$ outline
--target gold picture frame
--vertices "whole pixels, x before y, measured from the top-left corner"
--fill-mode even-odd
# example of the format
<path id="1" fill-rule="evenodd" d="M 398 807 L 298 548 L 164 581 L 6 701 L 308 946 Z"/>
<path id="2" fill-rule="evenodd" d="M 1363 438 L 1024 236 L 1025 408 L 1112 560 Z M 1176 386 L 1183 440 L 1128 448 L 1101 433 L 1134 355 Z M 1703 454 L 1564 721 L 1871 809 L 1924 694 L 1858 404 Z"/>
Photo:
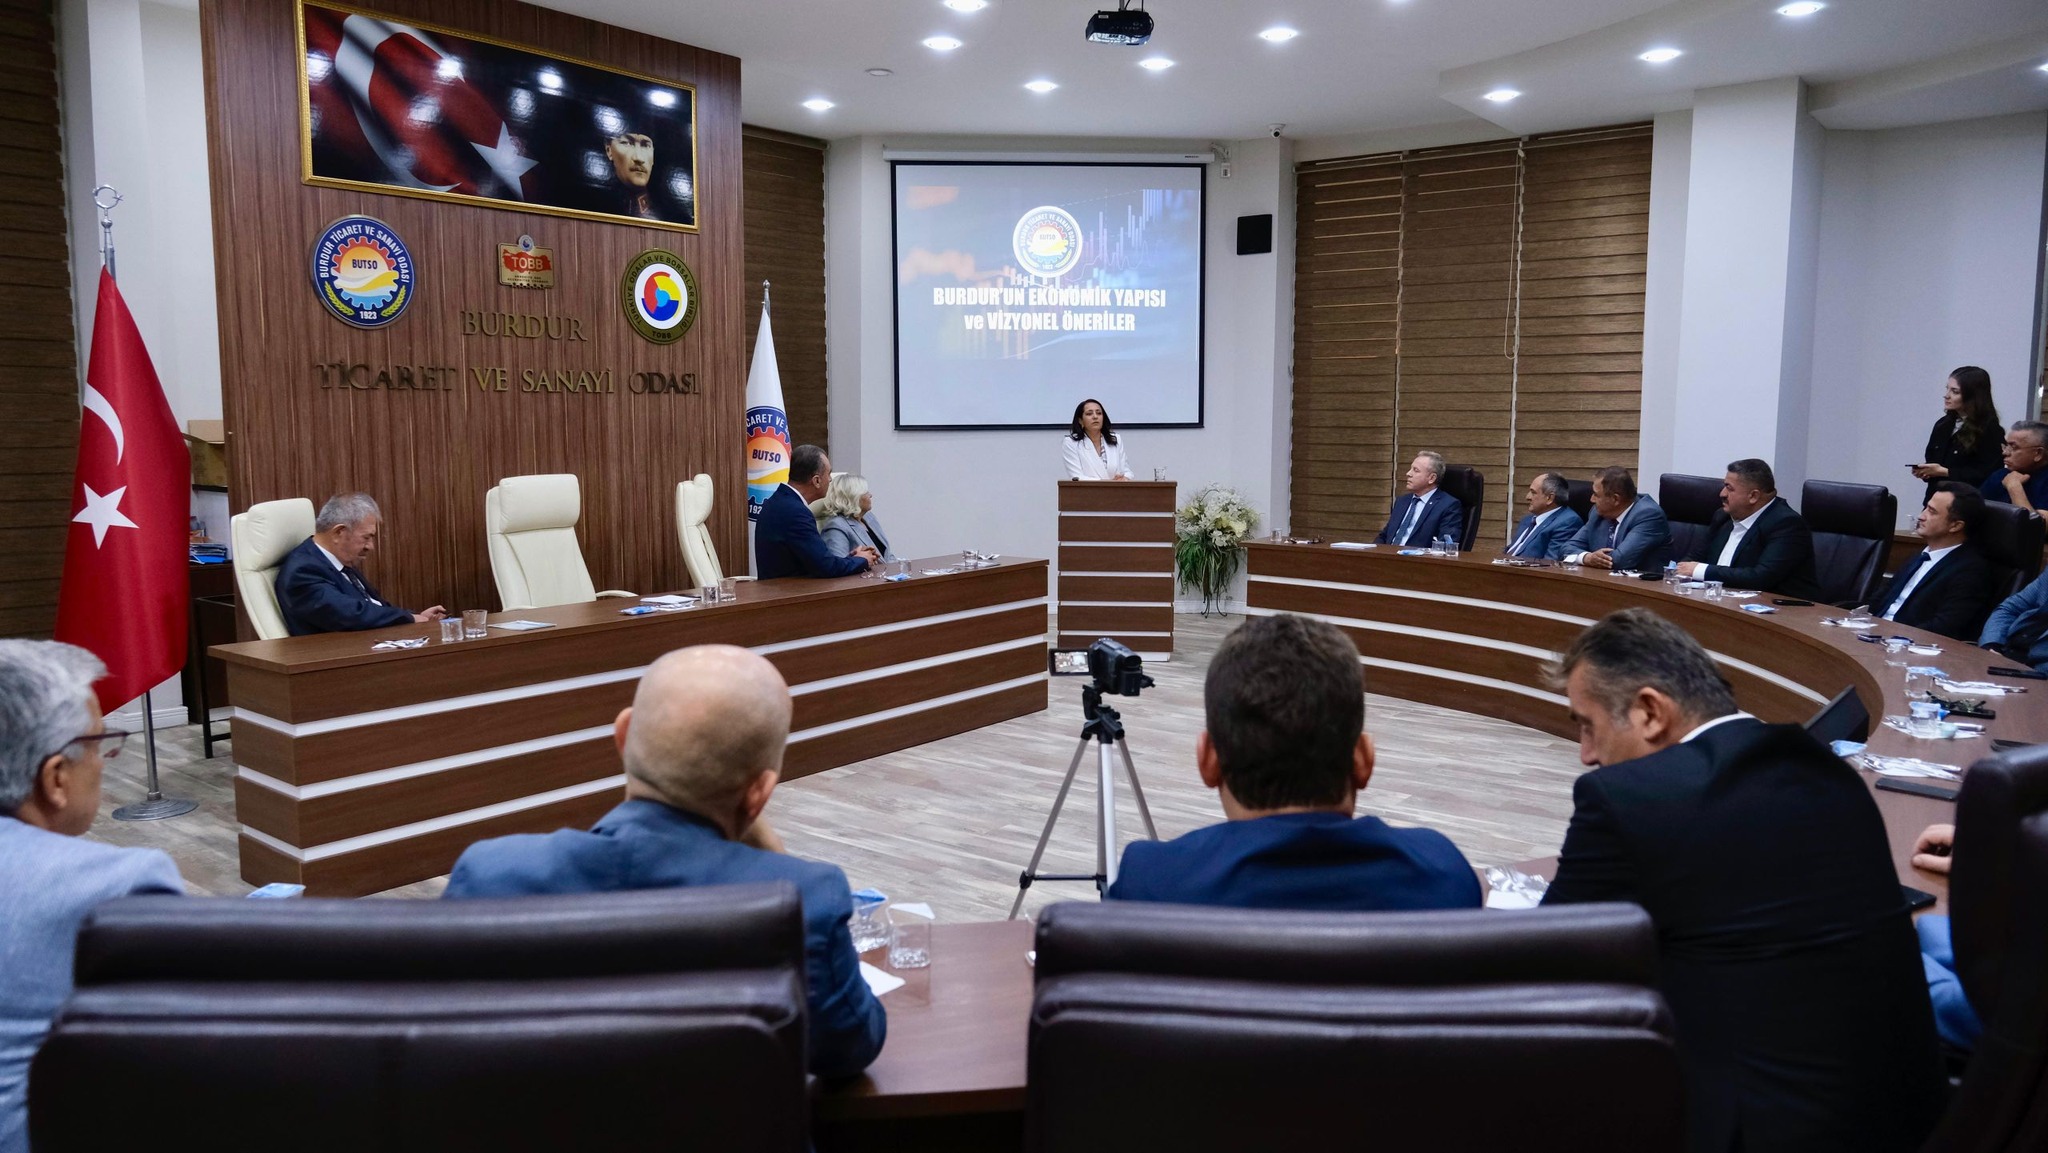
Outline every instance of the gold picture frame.
<path id="1" fill-rule="evenodd" d="M 309 185 L 693 233 L 701 229 L 702 206 L 698 196 L 698 97 L 695 83 L 670 80 L 476 33 L 328 0 L 296 0 L 294 21 L 302 183 Z M 443 43 L 489 48 L 482 71 L 494 83 L 505 68 L 530 58 L 537 81 L 532 88 L 510 88 L 503 106 L 468 84 L 477 56 L 442 51 L 430 78 L 445 89 L 459 82 L 465 107 L 456 111 L 474 124 L 486 113 L 498 116 L 500 135 L 495 146 L 459 136 L 452 142 L 434 138 L 445 111 L 440 97 L 415 96 L 407 110 L 405 131 L 442 150 L 427 163 L 439 163 L 445 179 L 457 165 L 476 179 L 435 185 L 419 174 L 418 152 L 391 135 L 375 104 L 370 77 L 379 66 L 395 68 L 399 82 L 429 79 L 403 71 L 424 64 L 416 53 L 398 62 L 383 61 L 346 31 L 349 16 L 427 34 L 413 43 L 431 53 Z M 314 68 L 307 27 L 307 10 L 340 16 L 338 49 Z M 326 107 L 345 106 L 353 116 L 319 144 L 327 159 L 327 171 L 316 169 L 316 138 L 325 125 L 316 123 L 315 84 Z M 527 173 L 550 164 L 538 198 L 453 191 L 465 183 L 487 188 L 517 182 L 524 193 Z M 688 136 L 687 164 L 658 164 L 679 133 Z M 593 102 L 589 92 L 631 96 L 657 112 L 624 101 Z M 546 121 L 539 129 L 523 128 L 524 138 L 511 136 L 513 119 Z M 388 105 L 404 88 L 392 82 L 376 89 Z M 566 129 L 581 111 L 591 117 L 587 129 Z M 600 206 L 606 196 L 618 196 L 621 210 L 609 211 Z M 635 149 L 646 154 L 635 169 Z M 384 179 L 362 178 L 381 169 Z M 630 181 L 644 169 L 639 185 Z"/>

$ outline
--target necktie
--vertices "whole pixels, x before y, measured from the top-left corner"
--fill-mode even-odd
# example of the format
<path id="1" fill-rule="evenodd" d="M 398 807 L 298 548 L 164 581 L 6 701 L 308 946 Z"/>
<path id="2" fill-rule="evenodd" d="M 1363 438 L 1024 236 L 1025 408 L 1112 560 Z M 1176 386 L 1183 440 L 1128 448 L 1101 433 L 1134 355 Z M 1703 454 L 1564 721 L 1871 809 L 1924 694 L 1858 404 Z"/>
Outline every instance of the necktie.
<path id="1" fill-rule="evenodd" d="M 1904 602 L 1914 576 L 1926 563 L 1928 559 L 1927 553 L 1923 550 L 1914 557 L 1896 576 L 1898 592 L 1893 601 L 1886 607 L 1881 615 L 1886 619 L 1892 619 Z"/>
<path id="2" fill-rule="evenodd" d="M 1510 545 L 1507 550 L 1508 555 L 1518 555 L 1520 550 L 1534 532 L 1540 520 L 1532 519 L 1530 524 Z"/>
<path id="3" fill-rule="evenodd" d="M 1407 544 L 1409 536 L 1418 518 L 1422 502 L 1418 497 L 1411 506 L 1395 538 L 1395 543 L 1401 545 Z"/>
<path id="4" fill-rule="evenodd" d="M 1609 545 L 1610 549 L 1618 552 L 1622 541 L 1624 524 L 1629 510 L 1625 510 L 1615 521 Z"/>

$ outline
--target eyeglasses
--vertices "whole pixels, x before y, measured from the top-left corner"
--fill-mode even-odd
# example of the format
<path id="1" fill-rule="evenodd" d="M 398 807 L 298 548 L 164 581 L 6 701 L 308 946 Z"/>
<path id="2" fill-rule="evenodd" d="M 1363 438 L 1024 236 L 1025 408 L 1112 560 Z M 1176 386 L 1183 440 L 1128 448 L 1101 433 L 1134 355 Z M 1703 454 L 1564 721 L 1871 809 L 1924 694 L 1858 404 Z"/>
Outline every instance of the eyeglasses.
<path id="1" fill-rule="evenodd" d="M 128 731 L 108 729 L 96 734 L 83 734 L 66 741 L 54 755 L 65 754 L 74 747 L 82 748 L 92 742 L 98 742 L 102 760 L 112 760 L 119 756 L 128 738 L 134 734 Z"/>

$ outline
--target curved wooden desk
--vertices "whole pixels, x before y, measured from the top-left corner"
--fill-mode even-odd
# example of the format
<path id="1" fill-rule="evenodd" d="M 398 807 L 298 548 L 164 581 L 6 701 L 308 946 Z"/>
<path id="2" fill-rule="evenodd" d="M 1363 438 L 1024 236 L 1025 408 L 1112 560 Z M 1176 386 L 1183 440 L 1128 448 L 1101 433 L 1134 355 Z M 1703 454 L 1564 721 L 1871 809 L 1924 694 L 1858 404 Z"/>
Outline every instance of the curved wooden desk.
<path id="1" fill-rule="evenodd" d="M 1853 632 L 1820 623 L 1840 612 L 1824 606 L 1780 606 L 1769 616 L 1742 611 L 1741 605 L 1771 605 L 1772 597 L 1714 601 L 1675 594 L 1662 585 L 1588 569 L 1575 572 L 1494 564 L 1489 556 L 1403 557 L 1390 548 L 1347 550 L 1318 546 L 1259 543 L 1249 546 L 1247 612 L 1253 614 L 1289 612 L 1320 617 L 1343 628 L 1359 647 L 1370 691 L 1501 718 L 1576 740 L 1563 695 L 1551 687 L 1542 670 L 1578 632 L 1609 612 L 1632 606 L 1649 607 L 1692 633 L 1718 661 L 1742 708 L 1769 722 L 1803 722 L 1844 687 L 1854 687 L 1873 720 L 1870 751 L 1965 766 L 1990 752 L 1990 738 L 2048 742 L 2048 698 L 2036 690 L 1998 698 L 1984 738 L 1947 742 L 1923 741 L 1882 726 L 1880 717 L 1906 713 L 1902 667 L 1889 665 L 1881 645 L 1855 641 Z M 1922 873 L 1909 865 L 1913 842 L 1925 825 L 1953 820 L 1953 803 L 1874 789 L 1902 881 L 1946 898 L 1946 879 Z M 1959 680 L 1987 679 L 1986 669 L 2007 660 L 1968 644 L 1904 626 L 1885 624 L 1875 631 L 1941 647 L 1939 656 L 1911 655 L 1912 663 L 1934 665 Z"/>

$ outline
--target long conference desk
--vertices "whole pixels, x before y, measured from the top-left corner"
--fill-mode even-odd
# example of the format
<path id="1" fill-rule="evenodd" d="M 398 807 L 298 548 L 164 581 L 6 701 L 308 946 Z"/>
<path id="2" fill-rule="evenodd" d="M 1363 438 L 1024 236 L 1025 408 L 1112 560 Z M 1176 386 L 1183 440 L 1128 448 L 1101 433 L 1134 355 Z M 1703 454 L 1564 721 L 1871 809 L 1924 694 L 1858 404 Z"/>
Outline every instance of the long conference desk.
<path id="1" fill-rule="evenodd" d="M 1490 564 L 1489 557 L 1401 557 L 1389 548 L 1353 551 L 1322 546 L 1258 543 L 1249 546 L 1247 614 L 1295 613 L 1319 617 L 1342 627 L 1359 646 L 1367 690 L 1499 718 L 1575 740 L 1564 698 L 1548 684 L 1542 669 L 1582 629 L 1610 611 L 1640 604 L 1684 626 L 1716 657 L 1743 708 L 1771 722 L 1804 721 L 1843 688 L 1853 686 L 1873 718 L 1871 751 L 1965 765 L 1989 754 L 1989 737 L 2048 742 L 2048 702 L 2040 691 L 2000 697 L 1986 737 L 1950 742 L 1923 741 L 1878 725 L 1875 718 L 1906 712 L 1902 670 L 1888 665 L 1881 646 L 1855 641 L 1853 632 L 1821 624 L 1828 607 L 1781 607 L 1769 616 L 1739 609 L 1771 598 L 1711 602 L 1595 570 L 1531 569 Z M 927 995 L 883 998 L 890 1015 L 888 1044 L 865 1076 L 823 1094 L 818 1102 L 819 1149 L 998 1146 L 1021 1131 L 1032 976 L 1024 955 L 1031 946 L 1031 925 L 1017 922 L 936 926 Z M 1945 910 L 1947 879 L 1919 872 L 1909 862 L 1914 838 L 1928 824 L 1953 820 L 1953 803 L 1874 789 L 1902 882 L 1936 893 Z M 1947 638 L 1888 624 L 1880 630 L 1942 647 L 1940 656 L 1913 655 L 1959 679 L 1979 679 L 2002 658 Z"/>
<path id="2" fill-rule="evenodd" d="M 651 661 L 678 647 L 721 642 L 750 648 L 773 661 L 791 686 L 795 710 L 783 777 L 799 777 L 1047 708 L 1048 567 L 1044 560 L 1003 558 L 989 567 L 894 582 L 870 577 L 739 583 L 735 602 L 639 616 L 621 616 L 622 599 L 492 615 L 493 624 L 526 619 L 551 626 L 526 633 L 492 628 L 485 638 L 397 651 L 373 649 L 379 641 L 440 635 L 438 624 L 218 646 L 235 704 L 235 792 L 242 877 L 251 883 L 303 883 L 313 895 L 354 897 L 445 874 L 468 844 L 497 835 L 589 825 L 621 799 L 624 780 L 613 744 L 612 724 Z M 958 557 L 912 562 L 918 571 L 955 566 Z"/>

